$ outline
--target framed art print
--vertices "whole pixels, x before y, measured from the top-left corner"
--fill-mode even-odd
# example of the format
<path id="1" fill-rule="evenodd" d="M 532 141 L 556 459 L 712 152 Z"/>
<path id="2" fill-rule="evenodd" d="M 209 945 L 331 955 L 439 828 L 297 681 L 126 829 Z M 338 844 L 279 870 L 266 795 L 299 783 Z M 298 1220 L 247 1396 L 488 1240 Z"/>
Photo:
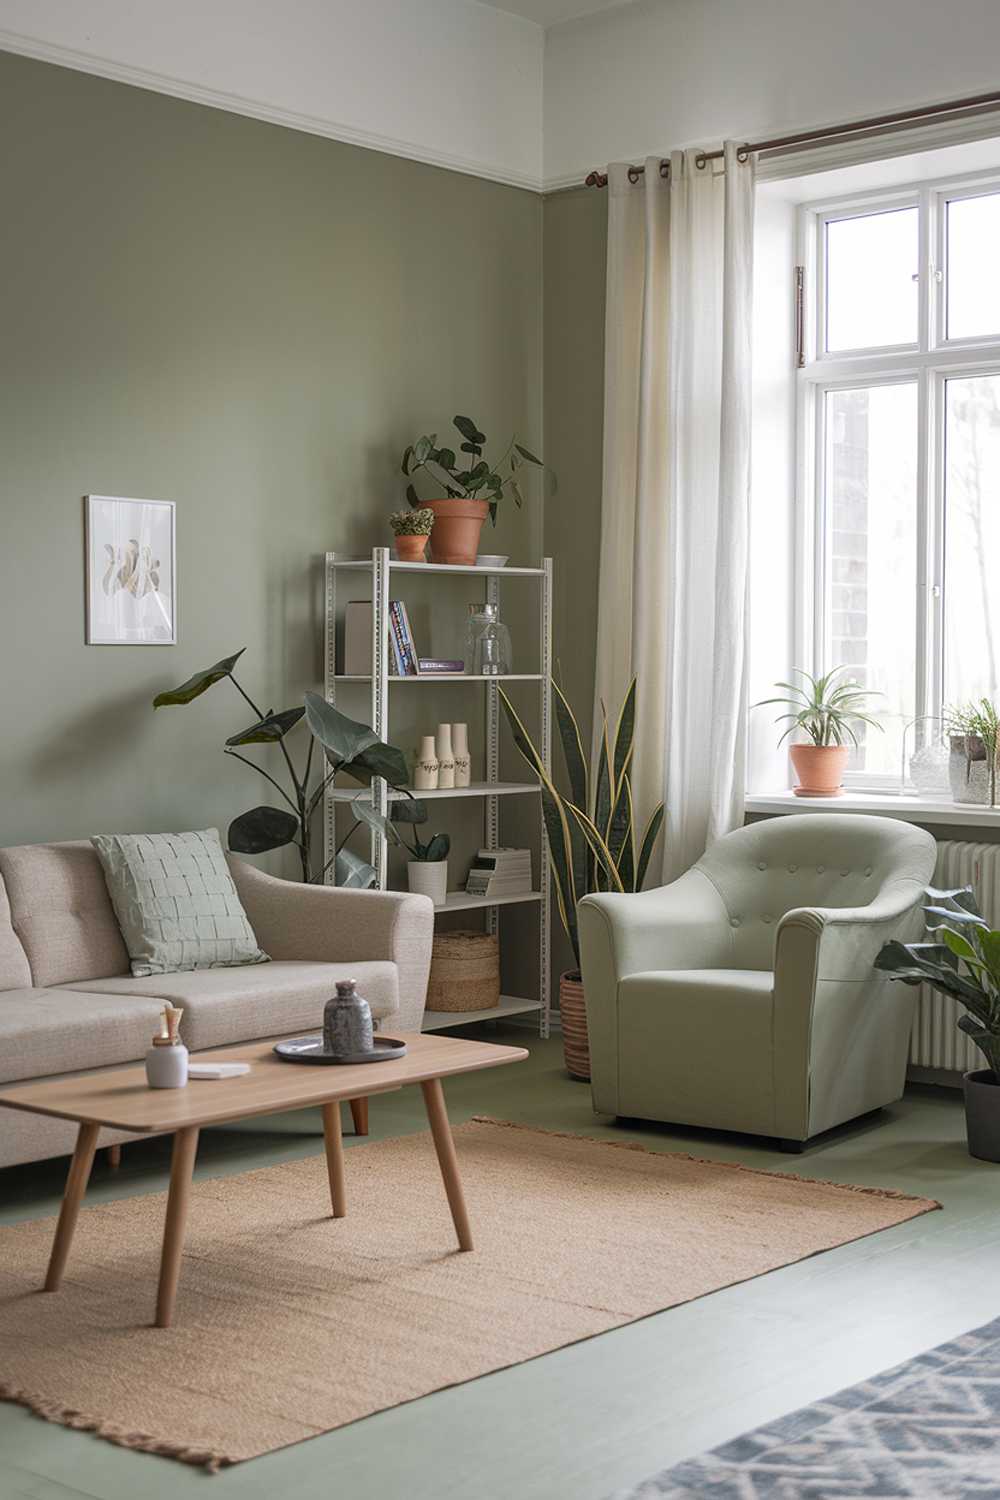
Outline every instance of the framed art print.
<path id="1" fill-rule="evenodd" d="M 86 642 L 95 645 L 171 645 L 177 642 L 176 589 L 175 502 L 94 495 L 86 496 Z"/>

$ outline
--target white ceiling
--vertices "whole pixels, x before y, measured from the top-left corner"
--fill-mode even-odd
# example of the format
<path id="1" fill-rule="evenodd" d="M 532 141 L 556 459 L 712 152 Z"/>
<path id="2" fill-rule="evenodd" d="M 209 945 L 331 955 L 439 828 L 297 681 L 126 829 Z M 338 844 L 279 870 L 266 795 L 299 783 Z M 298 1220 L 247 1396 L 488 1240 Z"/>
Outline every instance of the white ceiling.
<path id="1" fill-rule="evenodd" d="M 547 27 L 578 17 L 616 8 L 632 3 L 632 0 L 485 0 L 492 8 L 518 15 Z"/>

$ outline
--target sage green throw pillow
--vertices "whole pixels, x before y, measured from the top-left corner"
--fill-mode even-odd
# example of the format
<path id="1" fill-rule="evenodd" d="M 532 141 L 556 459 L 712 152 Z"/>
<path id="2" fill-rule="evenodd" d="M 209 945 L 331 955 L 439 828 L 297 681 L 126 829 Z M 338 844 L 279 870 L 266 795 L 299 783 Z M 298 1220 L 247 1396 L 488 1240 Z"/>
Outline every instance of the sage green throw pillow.
<path id="1" fill-rule="evenodd" d="M 217 829 L 178 834 L 98 835 L 91 840 L 103 866 L 107 887 L 131 962 L 132 973 L 138 977 L 208 968 L 245 965 L 269 961 L 259 946 L 232 879 Z"/>

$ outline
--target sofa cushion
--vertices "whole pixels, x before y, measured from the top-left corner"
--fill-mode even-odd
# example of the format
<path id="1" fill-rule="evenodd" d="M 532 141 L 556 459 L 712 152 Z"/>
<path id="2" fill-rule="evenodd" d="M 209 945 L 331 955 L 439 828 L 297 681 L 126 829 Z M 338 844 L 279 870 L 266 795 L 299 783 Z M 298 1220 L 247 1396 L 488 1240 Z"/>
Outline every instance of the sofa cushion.
<path id="1" fill-rule="evenodd" d="M 128 957 L 107 891 L 101 864 L 89 841 L 7 847 L 0 850 L 0 871 L 9 897 L 13 928 L 26 954 L 35 986 L 61 984 L 77 979 L 92 980 L 129 972 Z"/>
<path id="2" fill-rule="evenodd" d="M 137 1061 L 143 1057 L 159 1027 L 160 1005 L 154 1000 L 136 996 L 109 996 L 66 988 L 46 989 L 20 988 L 0 992 L 0 1083 L 7 1083 L 59 1073 Z"/>
<path id="3" fill-rule="evenodd" d="M 0 991 L 31 986 L 32 980 L 27 956 L 13 927 L 9 901 L 2 879 L 0 879 Z"/>
<path id="4" fill-rule="evenodd" d="M 336 980 L 354 978 L 377 1019 L 388 1016 L 398 1008 L 397 966 L 390 962 L 366 962 L 339 964 L 284 960 L 253 967 L 199 970 L 140 978 L 128 976 L 93 983 L 94 989 L 114 996 L 148 996 L 183 1007 L 181 1037 L 192 1051 L 268 1037 L 320 1029 L 325 1002 L 334 994 Z"/>
<path id="5" fill-rule="evenodd" d="M 97 835 L 91 841 L 101 861 L 115 914 L 130 957 L 132 974 L 139 976 L 261 963 L 269 957 L 260 948 L 239 897 L 216 829 L 181 833 Z"/>

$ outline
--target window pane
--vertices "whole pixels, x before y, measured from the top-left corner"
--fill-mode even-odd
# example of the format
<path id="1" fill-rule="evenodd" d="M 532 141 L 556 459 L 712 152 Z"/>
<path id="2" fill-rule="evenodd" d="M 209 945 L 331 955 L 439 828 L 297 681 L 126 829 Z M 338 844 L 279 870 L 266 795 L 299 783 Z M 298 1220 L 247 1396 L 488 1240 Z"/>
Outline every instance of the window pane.
<path id="1" fill-rule="evenodd" d="M 913 343 L 918 339 L 918 286 L 912 278 L 918 272 L 918 209 L 915 207 L 827 222 L 826 230 L 826 349 L 836 351 Z"/>
<path id="2" fill-rule="evenodd" d="M 997 572 L 1000 559 L 1000 378 L 1000 374 L 946 381 L 946 457 L 944 622 L 945 645 L 944 682 L 945 703 L 957 703 L 984 696 L 997 697 L 1000 644 L 1000 591 Z"/>
<path id="3" fill-rule="evenodd" d="M 828 581 L 826 630 L 827 669 L 844 664 L 864 687 L 880 691 L 871 706 L 885 730 L 856 725 L 860 744 L 849 761 L 850 770 L 899 776 L 903 725 L 915 715 L 916 650 L 916 507 L 917 395 L 915 382 L 826 392 L 826 496 Z"/>
<path id="4" fill-rule="evenodd" d="M 947 337 L 958 338 L 1000 333 L 1000 193 L 950 201 L 947 205 Z"/>

